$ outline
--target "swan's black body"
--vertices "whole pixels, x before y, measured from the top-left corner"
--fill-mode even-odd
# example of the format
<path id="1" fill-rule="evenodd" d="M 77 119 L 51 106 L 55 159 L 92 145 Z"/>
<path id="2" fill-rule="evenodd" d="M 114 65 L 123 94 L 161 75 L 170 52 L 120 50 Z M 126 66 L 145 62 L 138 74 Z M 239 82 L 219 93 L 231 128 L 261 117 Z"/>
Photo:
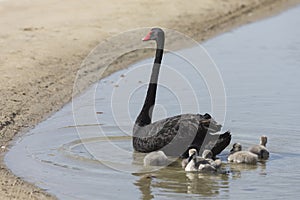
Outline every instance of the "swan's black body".
<path id="1" fill-rule="evenodd" d="M 157 44 L 156 55 L 148 88 L 144 104 L 141 111 L 136 120 L 133 132 L 133 146 L 136 151 L 145 153 L 158 150 L 162 150 L 167 155 L 188 157 L 187 151 L 191 146 L 199 150 L 209 149 L 213 151 L 214 156 L 218 154 L 222 151 L 229 145 L 231 138 L 230 131 L 220 135 L 218 134 L 209 134 L 220 131 L 221 127 L 209 114 L 202 115 L 200 114 L 184 114 L 175 116 L 161 120 L 152 123 L 152 113 L 155 102 L 158 78 L 161 61 L 163 56 L 164 42 L 164 32 L 158 28 L 153 28 L 149 34 L 143 39 L 144 41 L 151 40 L 155 40 Z"/>

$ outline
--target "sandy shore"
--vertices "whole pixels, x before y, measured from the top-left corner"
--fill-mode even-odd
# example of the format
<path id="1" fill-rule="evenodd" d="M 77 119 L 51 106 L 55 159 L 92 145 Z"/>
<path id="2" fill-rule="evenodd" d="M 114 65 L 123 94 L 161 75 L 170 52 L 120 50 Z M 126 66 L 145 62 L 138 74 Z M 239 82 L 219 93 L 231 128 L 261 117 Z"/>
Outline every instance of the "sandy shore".
<path id="1" fill-rule="evenodd" d="M 300 0 L 218 0 L 214 1 L 206 0 L 191 0 L 186 2 L 177 0 L 154 0 L 150 1 L 142 0 L 113 0 L 109 1 L 93 0 L 88 1 L 76 0 L 66 2 L 57 0 L 5 0 L 0 2 L 0 88 L 1 92 L 0 107 L 0 195 L 1 199 L 50 199 L 54 198 L 38 188 L 13 175 L 6 167 L 3 161 L 4 154 L 9 148 L 9 142 L 19 133 L 23 133 L 59 109 L 71 99 L 74 80 L 77 72 L 83 59 L 98 43 L 114 34 L 123 32 L 133 28 L 159 26 L 177 30 L 199 41 L 209 38 L 240 25 L 265 17 L 272 15 L 297 4 Z M 123 68 L 129 63 L 136 61 L 146 55 L 138 52 L 132 59 L 120 59 L 114 69 Z M 92 82 L 102 77 L 89 76 L 88 81 L 82 84 L 82 90 Z M 116 52 L 108 47 L 109 54 L 113 56 Z M 135 43 L 130 40 L 126 40 L 128 44 Z"/>

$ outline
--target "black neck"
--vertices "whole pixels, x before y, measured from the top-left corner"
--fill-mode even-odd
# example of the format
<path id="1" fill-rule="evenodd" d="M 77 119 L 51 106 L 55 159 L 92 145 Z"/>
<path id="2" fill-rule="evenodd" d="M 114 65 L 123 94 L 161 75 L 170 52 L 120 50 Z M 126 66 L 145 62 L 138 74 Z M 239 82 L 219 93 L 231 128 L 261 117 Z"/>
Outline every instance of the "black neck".
<path id="1" fill-rule="evenodd" d="M 164 43 L 164 36 L 161 36 L 157 41 L 156 40 L 157 44 L 156 54 L 152 70 L 152 72 L 145 100 L 141 111 L 136 120 L 135 124 L 139 126 L 144 126 L 150 124 L 152 120 L 152 115 L 155 103 L 155 102 L 157 87 L 159 72 L 163 55 Z"/>

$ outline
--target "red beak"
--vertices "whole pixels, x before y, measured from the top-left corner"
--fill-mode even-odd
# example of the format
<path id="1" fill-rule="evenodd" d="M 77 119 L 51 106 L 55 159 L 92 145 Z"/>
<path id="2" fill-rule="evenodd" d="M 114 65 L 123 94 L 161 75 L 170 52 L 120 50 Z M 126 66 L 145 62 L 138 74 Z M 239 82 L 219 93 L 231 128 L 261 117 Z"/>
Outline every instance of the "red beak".
<path id="1" fill-rule="evenodd" d="M 152 34 L 151 30 L 142 40 L 142 41 L 146 41 L 150 40 L 151 36 L 151 32 Z"/>

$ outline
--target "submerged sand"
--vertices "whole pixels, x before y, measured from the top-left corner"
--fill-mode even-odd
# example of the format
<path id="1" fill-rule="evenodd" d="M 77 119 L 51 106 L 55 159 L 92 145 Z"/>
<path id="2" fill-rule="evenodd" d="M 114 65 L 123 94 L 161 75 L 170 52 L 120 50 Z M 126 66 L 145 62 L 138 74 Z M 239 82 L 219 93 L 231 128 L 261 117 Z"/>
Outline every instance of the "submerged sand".
<path id="1" fill-rule="evenodd" d="M 0 199 L 50 199 L 54 198 L 35 186 L 26 182 L 15 176 L 8 170 L 3 162 L 4 153 L 9 149 L 9 142 L 19 133 L 24 132 L 46 118 L 59 109 L 72 98 L 72 90 L 76 74 L 80 67 L 82 61 L 86 56 L 98 43 L 111 36 L 134 28 L 159 26 L 177 30 L 196 40 L 201 41 L 240 25 L 277 13 L 300 2 L 300 0 L 218 0 L 214 1 L 206 0 L 192 0 L 188 1 L 170 0 L 129 0 L 125 1 L 119 0 L 104 1 L 98 0 L 83 1 L 35 0 L 5 0 L 0 2 L 0 88 L 1 92 L 0 105 L 0 160 Z M 135 56 L 118 60 L 113 69 L 125 68 L 129 64 L 148 55 L 137 51 Z M 82 90 L 91 83 L 101 77 L 91 76 L 82 86 Z M 118 52 L 108 46 L 107 51 L 112 56 Z M 134 45 L 133 39 L 128 39 L 127 43 Z M 90 70 L 90 75 L 94 71 Z"/>

